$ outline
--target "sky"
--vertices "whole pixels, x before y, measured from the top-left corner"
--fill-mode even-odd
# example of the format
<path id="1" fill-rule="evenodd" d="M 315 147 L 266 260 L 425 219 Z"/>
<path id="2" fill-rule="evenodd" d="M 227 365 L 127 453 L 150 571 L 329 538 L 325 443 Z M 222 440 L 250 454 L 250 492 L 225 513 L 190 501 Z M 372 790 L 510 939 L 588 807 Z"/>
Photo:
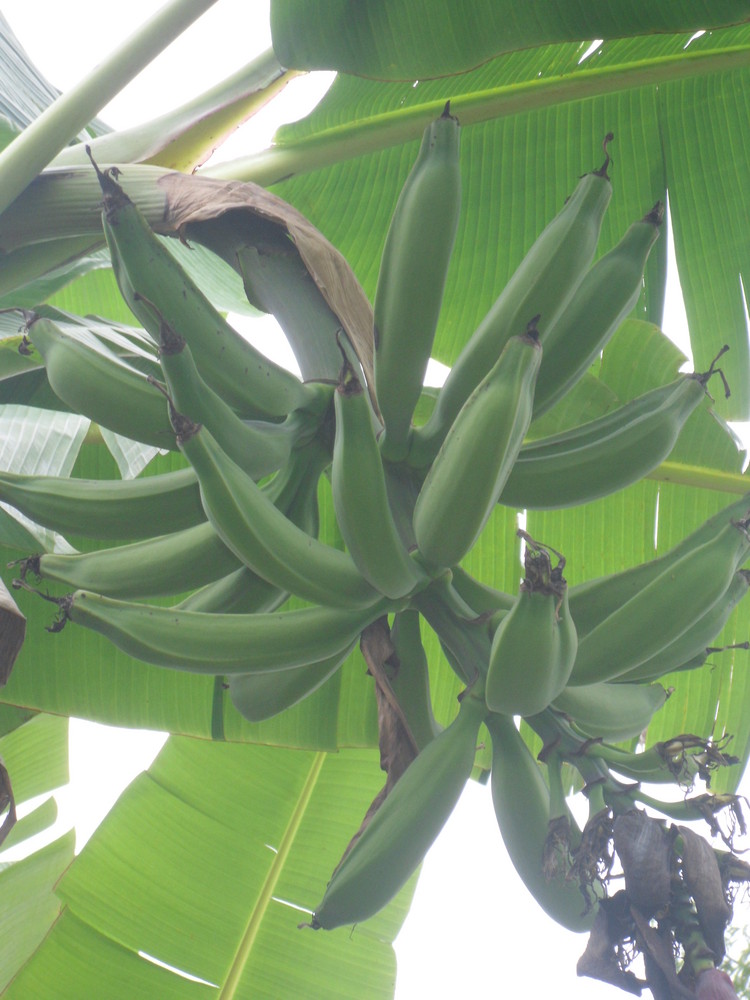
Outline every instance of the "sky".
<path id="1" fill-rule="evenodd" d="M 575 977 L 575 962 L 585 946 L 585 936 L 570 934 L 546 917 L 522 885 L 503 850 L 487 787 L 472 783 L 425 861 L 412 908 L 396 943 L 399 970 L 395 1000 L 444 1000 L 482 995 L 556 996 L 562 1000 L 602 1000 L 619 995 L 614 988 Z M 221 0 L 99 115 L 113 126 L 126 127 L 163 112 L 211 86 L 270 45 L 267 0 Z M 154 0 L 130 0 L 113 8 L 103 8 L 100 0 L 69 0 L 65 4 L 42 0 L 0 0 L 0 8 L 34 61 L 52 83 L 64 91 L 82 78 L 111 47 L 154 12 Z M 57 832 L 76 825 L 79 850 L 123 788 L 141 770 L 148 766 L 165 738 L 160 734 L 115 730 L 76 720 L 71 725 L 71 785 L 56 795 L 61 808 Z M 242 155 L 269 145 L 276 123 L 305 115 L 323 94 L 333 74 L 315 74 L 292 82 L 272 106 L 276 119 L 266 109 L 224 146 L 222 158 Z M 672 281 L 664 330 L 687 352 L 685 320 L 677 286 Z M 224 30 L 236 18 L 241 30 Z M 43 31 L 38 29 L 43 10 Z"/>

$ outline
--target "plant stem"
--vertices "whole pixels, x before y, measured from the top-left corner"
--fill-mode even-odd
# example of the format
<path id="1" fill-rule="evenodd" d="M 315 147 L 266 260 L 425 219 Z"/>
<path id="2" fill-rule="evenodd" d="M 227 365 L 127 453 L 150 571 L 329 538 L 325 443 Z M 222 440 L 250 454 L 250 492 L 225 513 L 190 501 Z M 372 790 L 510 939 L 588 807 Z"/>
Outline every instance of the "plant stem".
<path id="1" fill-rule="evenodd" d="M 172 0 L 131 35 L 78 84 L 61 96 L 0 153 L 0 176 L 3 180 L 0 195 L 0 214 L 4 211 L 70 140 L 74 138 L 116 94 L 165 48 L 213 4 L 216 0 Z"/>
<path id="2" fill-rule="evenodd" d="M 464 126 L 612 93 L 750 66 L 750 46 L 737 46 L 718 51 L 689 52 L 596 69 L 581 70 L 573 74 L 536 79 L 465 94 L 452 93 L 451 110 Z M 207 176 L 254 181 L 265 186 L 349 159 L 418 139 L 427 124 L 442 112 L 446 99 L 442 97 L 413 107 L 392 110 L 320 130 L 304 138 L 285 142 L 282 135 L 273 147 L 258 154 L 209 167 L 204 172 Z M 460 75 L 451 78 L 451 87 L 457 90 L 462 82 Z"/>

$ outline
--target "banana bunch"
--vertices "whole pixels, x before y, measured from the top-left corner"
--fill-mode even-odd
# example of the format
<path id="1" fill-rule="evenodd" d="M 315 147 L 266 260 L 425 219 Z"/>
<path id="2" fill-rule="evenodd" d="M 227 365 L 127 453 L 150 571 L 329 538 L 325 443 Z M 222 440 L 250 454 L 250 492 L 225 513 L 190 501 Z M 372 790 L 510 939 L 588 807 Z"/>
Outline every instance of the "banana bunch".
<path id="1" fill-rule="evenodd" d="M 552 917 L 574 931 L 590 929 L 607 882 L 607 823 L 639 802 L 661 807 L 640 790 L 641 781 L 687 786 L 734 762 L 718 745 L 686 733 L 641 752 L 617 745 L 639 739 L 687 670 L 699 669 L 750 585 L 750 496 L 720 511 L 665 554 L 634 568 L 568 587 L 560 554 L 522 531 L 524 580 L 509 593 L 475 578 L 461 564 L 501 508 L 553 509 L 587 503 L 638 481 L 668 456 L 689 417 L 703 402 L 723 349 L 706 372 L 685 374 L 577 427 L 535 438 L 531 423 L 571 393 L 635 305 L 664 214 L 660 204 L 629 227 L 615 247 L 592 264 L 611 191 L 607 135 L 603 166 L 582 176 L 565 204 L 540 234 L 461 351 L 425 423 L 413 423 L 440 316 L 461 211 L 460 126 L 448 105 L 428 126 L 393 213 L 380 264 L 373 313 L 374 378 L 369 381 L 337 334 L 324 348 L 344 355 L 338 379 L 305 383 L 266 359 L 229 325 L 148 225 L 111 170 L 96 170 L 103 194 L 102 223 L 120 293 L 153 342 L 153 356 L 146 366 L 113 350 L 86 329 L 72 333 L 49 318 L 28 314 L 23 351 L 39 358 L 51 389 L 66 407 L 125 437 L 168 452 L 174 471 L 117 481 L 0 474 L 0 499 L 43 527 L 104 543 L 97 551 L 35 553 L 18 561 L 18 585 L 31 589 L 31 577 L 68 592 L 43 595 L 59 609 L 52 633 L 70 624 L 97 632 L 131 656 L 156 666 L 223 677 L 227 701 L 250 723 L 270 719 L 313 694 L 341 669 L 367 628 L 384 625 L 393 650 L 378 680 L 411 739 L 415 756 L 347 849 L 312 916 L 311 927 L 329 929 L 367 919 L 389 902 L 418 866 L 470 778 L 484 723 L 492 742 L 492 796 L 501 836 L 524 883 Z M 458 711 L 446 721 L 433 713 L 429 635 L 464 689 Z M 581 776 L 589 801 L 590 821 L 579 830 L 564 798 L 570 768 Z M 238 249 L 236 270 L 261 301 L 264 268 L 251 268 L 255 247 Z M 330 487 L 336 532 L 321 536 L 318 496 L 321 480 Z M 285 322 L 301 324 L 291 341 L 305 339 L 304 281 Z M 535 761 L 515 722 L 524 718 L 545 745 Z M 690 801 L 683 811 L 717 810 L 721 804 Z"/>

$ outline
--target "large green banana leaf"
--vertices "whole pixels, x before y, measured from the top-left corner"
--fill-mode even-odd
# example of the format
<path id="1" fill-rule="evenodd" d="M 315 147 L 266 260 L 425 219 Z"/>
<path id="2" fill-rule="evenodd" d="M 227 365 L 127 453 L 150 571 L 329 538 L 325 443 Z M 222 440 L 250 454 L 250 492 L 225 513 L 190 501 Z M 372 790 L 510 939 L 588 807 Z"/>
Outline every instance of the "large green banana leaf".
<path id="1" fill-rule="evenodd" d="M 272 10 L 278 59 L 292 70 L 323 66 L 343 71 L 322 104 L 304 120 L 280 130 L 274 149 L 203 173 L 266 183 L 306 214 L 346 256 L 371 297 L 389 217 L 425 124 L 449 98 L 463 125 L 464 210 L 434 354 L 450 364 L 536 234 L 569 195 L 579 174 L 601 163 L 603 135 L 614 131 L 613 197 L 600 248 L 611 246 L 630 222 L 668 195 L 696 366 L 704 369 L 724 341 L 732 346 L 725 365 L 733 396 L 715 404 L 721 416 L 745 419 L 750 412 L 750 360 L 743 295 L 748 266 L 748 142 L 746 130 L 750 33 L 746 3 L 606 4 L 562 2 L 521 6 L 477 0 L 459 22 L 453 5 L 401 0 L 360 5 L 274 0 Z M 147 667 L 112 652 L 102 639 L 69 626 L 58 636 L 44 632 L 53 610 L 33 594 L 16 595 L 29 620 L 28 641 L 1 696 L 9 711 L 41 712 L 13 730 L 21 760 L 35 760 L 34 792 L 51 790 L 65 778 L 48 753 L 35 754 L 42 727 L 74 715 L 175 733 L 150 771 L 135 782 L 76 861 L 68 838 L 4 872 L 3 919 L 12 927 L 22 902 L 40 901 L 23 926 L 24 947 L 1 961 L 7 996 L 328 997 L 391 997 L 395 972 L 391 946 L 410 894 L 352 936 L 295 930 L 303 916 L 279 899 L 309 910 L 382 778 L 376 762 L 377 722 L 372 686 L 359 653 L 307 703 L 257 727 L 242 721 L 213 680 Z M 529 515 L 528 530 L 566 553 L 571 583 L 641 561 L 668 547 L 748 487 L 732 435 L 705 407 L 692 417 L 666 469 L 613 497 L 571 511 Z M 652 257 L 637 322 L 623 327 L 573 403 L 592 413 L 604 397 L 624 400 L 673 376 L 682 360 L 656 328 L 662 319 L 666 239 Z M 750 746 L 746 651 L 718 655 L 713 669 L 674 679 L 675 693 L 651 725 L 649 741 L 681 731 L 734 733 L 733 751 L 746 760 Z M 3 284 L 11 265 L 0 239 L 0 287 L 9 291 L 2 304 L 28 307 L 48 298 L 79 272 L 103 265 L 101 258 L 79 259 L 93 245 L 87 229 L 95 197 L 70 224 L 65 247 L 41 244 L 22 245 L 24 282 Z M 113 457 L 100 442 L 81 443 L 81 425 L 62 433 L 49 395 L 14 423 L 12 439 L 19 455 L 39 441 L 39 426 L 51 426 L 61 467 L 95 475 L 118 475 Z M 499 507 L 466 566 L 480 578 L 513 590 L 518 574 L 514 511 Z M 56 120 L 67 133 L 43 132 L 33 156 L 0 157 L 4 193 L 18 191 L 82 129 L 101 105 L 90 88 L 84 113 Z M 55 300 L 62 309 L 132 321 L 113 300 L 111 274 L 105 271 L 77 280 Z M 184 164 L 216 122 L 254 105 L 244 90 L 205 106 L 209 119 L 175 115 L 175 130 L 186 135 Z M 445 722 L 455 713 L 456 681 L 427 631 L 436 715 Z M 27 554 L 28 530 L 3 520 L 1 559 Z M 44 107 L 52 95 L 41 89 L 0 133 L 3 142 Z M 750 636 L 750 608 L 741 605 L 717 645 Z M 120 150 L 148 149 L 155 130 L 145 126 L 142 137 L 127 135 Z M 329 498 L 322 493 L 323 537 L 337 543 Z M 140 951 L 200 978 L 189 981 L 146 961 Z M 547 416 L 559 426 L 575 420 L 570 404 Z M 19 79 L 33 91 L 38 82 L 26 64 Z M 27 823 L 29 833 L 50 820 L 48 812 Z M 348 69 L 392 83 L 344 75 Z M 604 41 L 587 55 L 593 37 Z"/>
<path id="2" fill-rule="evenodd" d="M 576 3 L 572 0 L 542 0 L 531 5 L 520 5 L 509 0 L 465 0 L 460 5 L 447 0 L 413 0 L 409 4 L 396 0 L 364 0 L 357 5 L 356 16 L 343 0 L 272 0 L 271 18 L 274 46 L 283 64 L 308 69 L 332 69 L 378 79 L 422 79 L 462 72 L 501 54 L 550 43 L 676 32 L 690 32 L 732 25 L 749 19 L 746 5 L 740 0 L 715 5 L 707 0 L 661 0 L 644 5 L 635 0 L 621 0 L 617 5 Z"/>
<path id="3" fill-rule="evenodd" d="M 382 781 L 373 752 L 330 754 L 215 743 L 172 737 L 149 769 L 132 783 L 56 886 L 53 899 L 42 877 L 49 868 L 30 872 L 24 883 L 39 896 L 37 925 L 56 900 L 58 911 L 43 941 L 31 937 L 3 994 L 9 998 L 53 996 L 62 1000 L 99 996 L 129 1000 L 136 996 L 188 1000 L 221 997 L 275 1000 L 281 996 L 323 1000 L 392 997 L 395 981 L 395 960 L 391 944 L 407 911 L 413 885 L 408 885 L 387 909 L 362 927 L 319 934 L 297 926 L 308 921 L 333 867 Z M 3 908 L 19 902 L 16 894 L 3 897 Z"/>

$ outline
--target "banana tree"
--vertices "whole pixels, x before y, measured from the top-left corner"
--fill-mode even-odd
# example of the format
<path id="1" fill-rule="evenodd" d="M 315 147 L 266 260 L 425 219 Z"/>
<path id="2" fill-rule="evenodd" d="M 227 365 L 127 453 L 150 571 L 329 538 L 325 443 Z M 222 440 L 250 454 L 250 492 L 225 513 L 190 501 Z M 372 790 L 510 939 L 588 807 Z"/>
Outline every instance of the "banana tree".
<path id="1" fill-rule="evenodd" d="M 461 125 L 461 211 L 432 349 L 434 359 L 452 366 L 535 240 L 581 177 L 601 165 L 604 136 L 613 194 L 597 240 L 599 257 L 613 248 L 629 225 L 667 198 L 696 371 L 709 373 L 723 345 L 722 370 L 731 393 L 700 401 L 665 460 L 625 489 L 557 511 L 528 510 L 524 536 L 541 562 L 562 551 L 571 585 L 654 561 L 748 492 L 742 456 L 726 420 L 748 420 L 750 359 L 744 302 L 748 176 L 745 121 L 750 31 L 745 3 L 620 4 L 616 12 L 597 4 L 516 5 L 478 0 L 461 6 L 402 0 L 360 4 L 355 14 L 330 0 L 271 2 L 274 49 L 184 107 L 129 131 L 113 131 L 95 117 L 103 104 L 210 4 L 174 0 L 73 91 L 60 97 L 42 80 L 5 23 L 0 207 L 1 473 L 105 480 L 140 478 L 185 469 L 185 457 L 166 437 L 138 443 L 103 411 L 87 413 L 93 380 L 82 403 L 55 386 L 52 361 L 40 355 L 44 323 L 145 382 L 166 370 L 163 305 L 141 291 L 123 302 L 124 268 L 106 238 L 107 200 L 123 190 L 168 253 L 217 311 L 276 314 L 292 345 L 305 382 L 345 384 L 360 380 L 373 388 L 372 306 L 390 219 L 425 130 L 447 107 Z M 399 636 L 361 621 L 362 638 L 308 696 L 271 718 L 250 718 L 226 673 L 167 670 L 75 624 L 75 604 L 62 604 L 64 586 L 44 592 L 67 611 L 67 627 L 30 587 L 9 595 L 9 626 L 26 615 L 26 639 L 3 690 L 0 747 L 12 793 L 10 807 L 61 784 L 66 717 L 75 716 L 172 734 L 153 766 L 133 783 L 77 859 L 67 836 L 0 872 L 14 947 L 3 955 L 2 980 L 6 996 L 386 997 L 394 994 L 393 940 L 408 910 L 414 879 L 357 930 L 301 931 L 370 803 L 380 803 L 383 765 L 392 784 L 417 750 L 404 753 L 380 675 Z M 565 432 L 674 381 L 686 359 L 662 333 L 667 243 L 662 235 L 650 256 L 638 302 L 577 386 L 531 426 L 533 438 Z M 750 753 L 744 649 L 728 648 L 712 657 L 713 668 L 667 675 L 674 693 L 647 725 L 647 746 L 698 733 L 720 757 L 730 733 L 733 764 L 713 775 L 712 792 L 732 794 Z M 208 156 L 219 140 L 274 96 L 293 74 L 319 68 L 337 70 L 335 84 L 310 116 L 279 129 L 272 147 L 259 154 L 213 166 Z M 471 605 L 488 587 L 515 593 L 519 574 L 518 504 L 499 505 L 454 574 L 460 599 Z M 0 529 L 5 563 L 36 553 L 88 552 L 126 537 L 118 519 L 92 541 L 82 525 L 64 530 L 4 507 Z M 446 734 L 457 713 L 457 696 L 473 679 L 456 669 L 456 649 L 422 624 L 434 723 Z M 335 551 L 344 547 L 327 469 L 331 454 L 313 459 L 316 511 L 299 514 L 303 528 Z M 739 606 L 711 637 L 712 648 L 747 640 L 750 611 Z M 497 724 L 479 737 L 473 773 L 486 776 L 504 734 Z M 47 827 L 55 816 L 51 801 L 16 825 L 5 843 Z M 391 471 L 393 509 L 408 508 L 415 481 Z M 534 753 L 552 744 L 539 723 L 523 731 Z M 323 442 L 330 431 L 312 393 L 307 400 Z M 297 590 L 283 610 L 302 611 L 315 592 Z M 433 626 L 436 605 L 423 595 L 413 606 Z M 628 989 L 630 973 L 610 969 L 598 977 Z M 415 422 L 428 420 L 435 394 L 423 392 Z M 278 419 L 284 410 L 240 413 L 246 420 Z M 154 605 L 195 600 L 153 593 Z M 532 785 L 543 774 L 530 757 Z"/>

